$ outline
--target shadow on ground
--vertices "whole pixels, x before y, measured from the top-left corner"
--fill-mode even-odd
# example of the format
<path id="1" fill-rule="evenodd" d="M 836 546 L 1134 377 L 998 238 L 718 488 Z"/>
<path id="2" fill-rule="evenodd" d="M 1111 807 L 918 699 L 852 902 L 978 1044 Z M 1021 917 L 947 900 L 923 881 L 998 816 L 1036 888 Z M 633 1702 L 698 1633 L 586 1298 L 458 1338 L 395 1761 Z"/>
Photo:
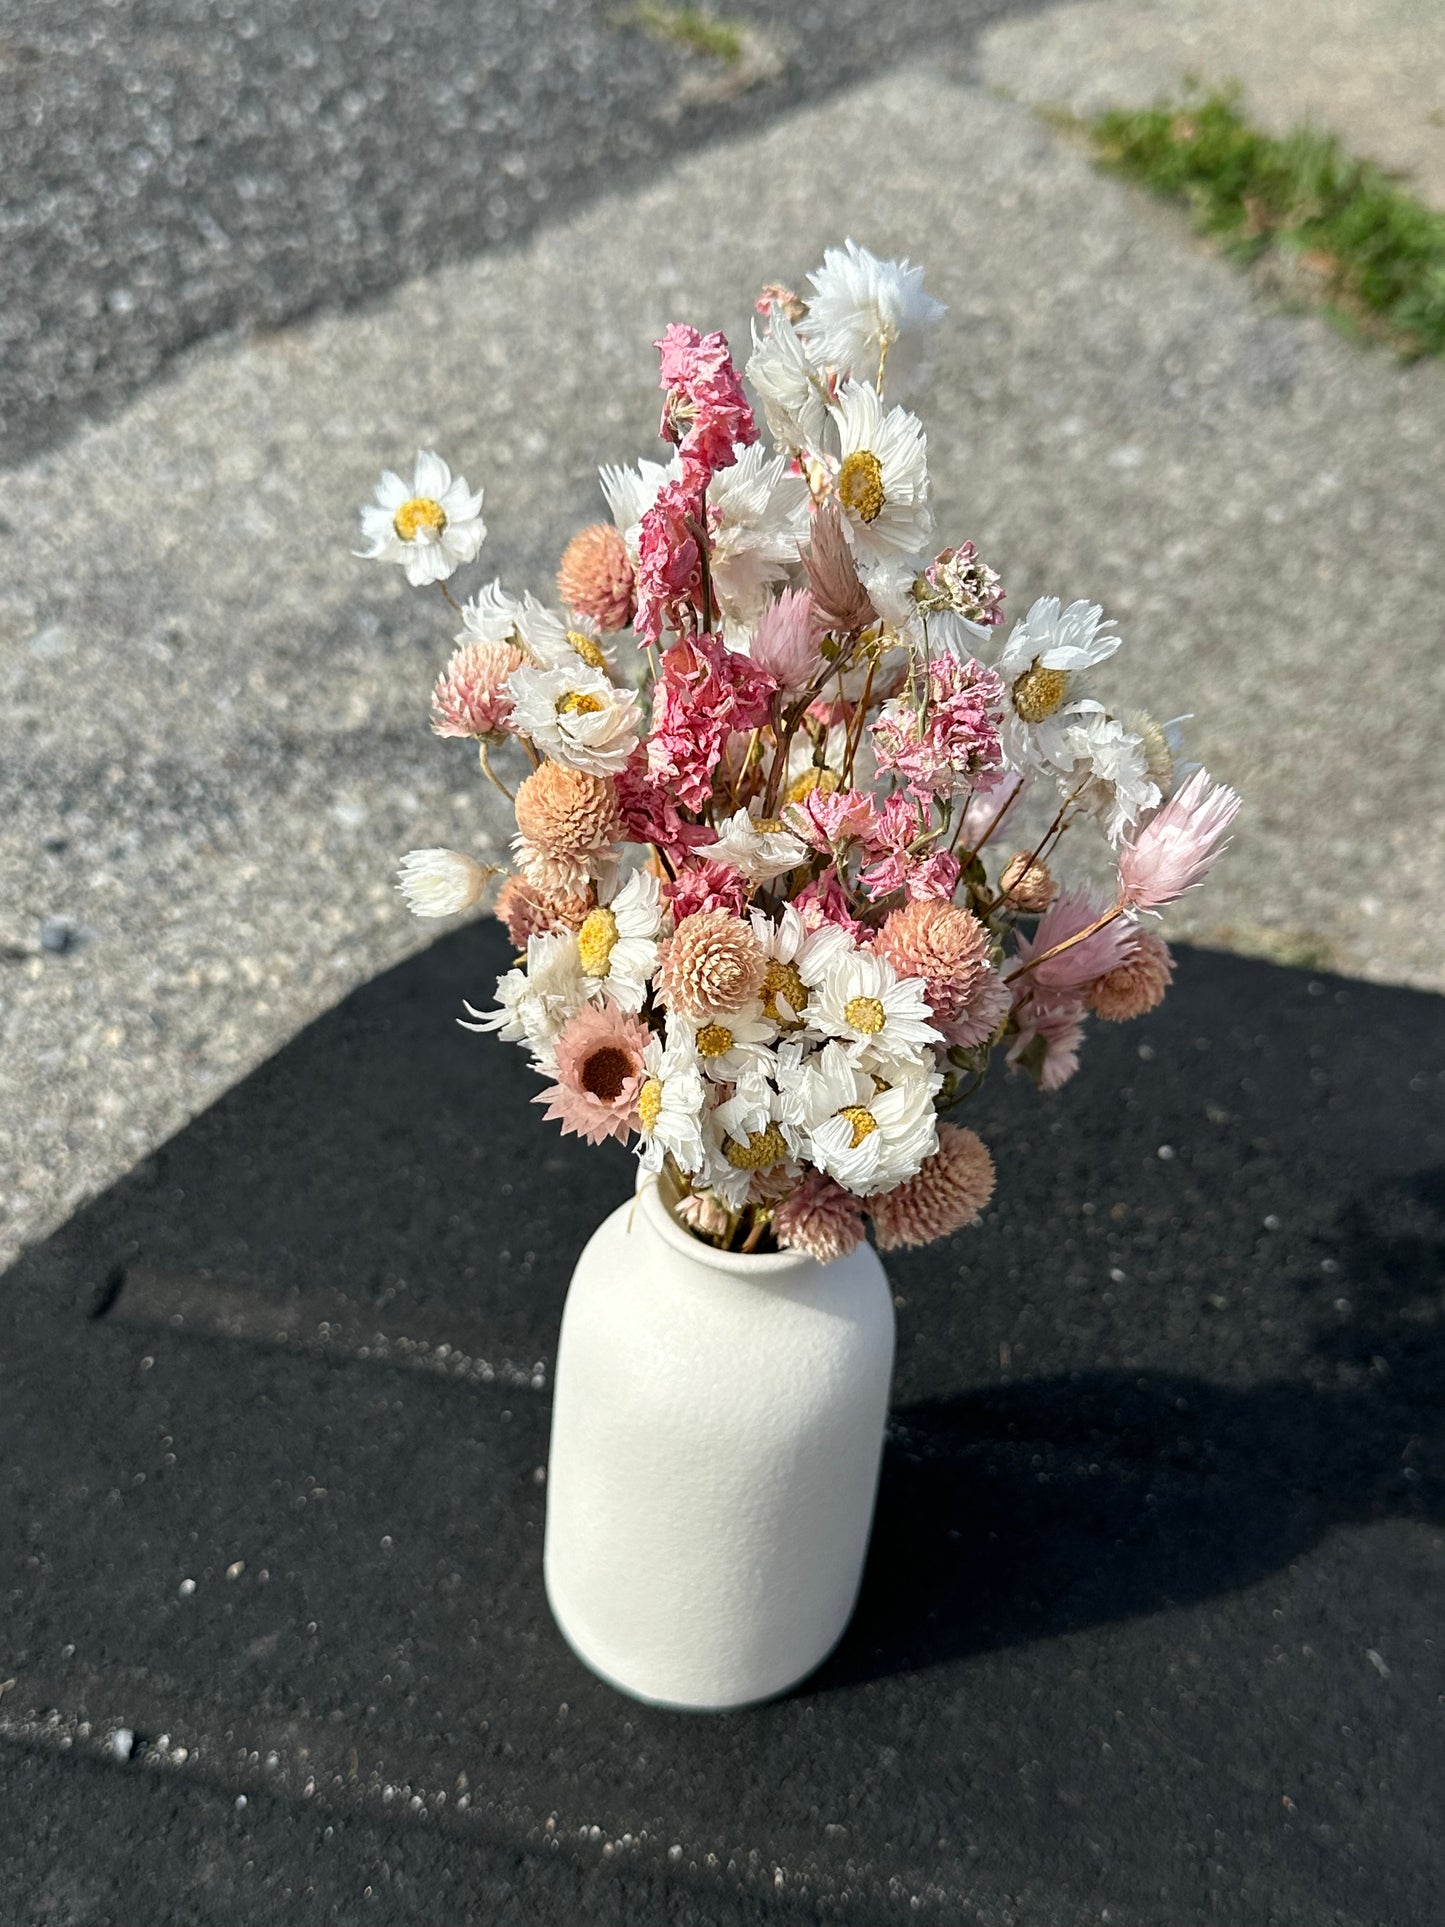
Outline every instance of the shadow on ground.
<path id="1" fill-rule="evenodd" d="M 804 1866 L 822 1918 L 884 1920 L 929 1891 L 959 1920 L 983 1828 L 994 1895 L 1035 1896 L 1039 1918 L 1088 1893 L 1204 1922 L 1221 1889 L 1281 1922 L 1412 1921 L 1431 1877 L 1427 1826 L 1388 1793 L 1438 1775 L 1436 1617 L 1445 1508 L 1445 1002 L 1188 951 L 1169 1002 L 1140 1026 L 1097 1027 L 1080 1078 L 1054 1101 L 1001 1077 L 972 1115 L 1000 1165 L 999 1198 L 979 1231 L 894 1264 L 901 1343 L 875 1538 L 857 1620 L 834 1658 L 793 1700 L 721 1721 L 691 1722 L 627 1705 L 581 1673 L 550 1627 L 539 1582 L 549 1367 L 568 1274 L 587 1233 L 629 1185 L 630 1159 L 560 1140 L 542 1120 L 520 1053 L 448 1022 L 508 961 L 494 926 L 461 932 L 355 993 L 8 1273 L 0 1293 L 0 1516 L 10 1718 L 192 1731 L 190 1750 L 229 1798 L 277 1732 L 277 1791 L 334 1758 L 336 1798 L 466 1770 L 489 1786 L 494 1828 L 529 1855 L 546 1848 L 545 1816 L 683 1842 L 763 1919 L 792 1918 L 768 1869 Z M 1330 1809 L 1325 1833 L 1280 1822 L 1280 1788 Z M 1340 1731 L 1358 1777 L 1341 1793 Z"/>

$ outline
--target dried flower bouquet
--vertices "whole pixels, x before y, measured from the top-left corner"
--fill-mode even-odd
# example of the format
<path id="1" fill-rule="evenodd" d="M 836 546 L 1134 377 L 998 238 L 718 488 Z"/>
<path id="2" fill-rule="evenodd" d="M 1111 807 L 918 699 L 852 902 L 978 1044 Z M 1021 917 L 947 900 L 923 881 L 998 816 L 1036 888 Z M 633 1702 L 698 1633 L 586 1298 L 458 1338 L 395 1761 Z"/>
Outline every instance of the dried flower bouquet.
<path id="1" fill-rule="evenodd" d="M 420 454 L 410 484 L 389 473 L 361 518 L 369 557 L 401 563 L 413 585 L 439 583 L 462 625 L 433 695 L 433 730 L 478 743 L 481 767 L 516 807 L 509 873 L 449 849 L 412 851 L 399 875 L 416 915 L 453 916 L 496 889 L 495 908 L 521 954 L 469 1026 L 522 1044 L 545 1079 L 546 1115 L 590 1141 L 633 1139 L 645 1170 L 665 1174 L 696 1235 L 727 1249 L 797 1248 L 825 1262 L 853 1248 L 870 1218 L 880 1248 L 927 1243 L 975 1220 L 995 1185 L 991 1155 L 975 1133 L 945 1119 L 982 1081 L 994 1051 L 1050 1092 L 1074 1073 L 1087 1016 L 1126 1021 L 1158 1005 L 1172 976 L 1169 948 L 1144 921 L 1202 881 L 1225 844 L 1239 798 L 1181 759 L 1179 725 L 1113 706 L 1095 680 L 1122 640 L 1096 604 L 1040 599 L 1002 635 L 1003 584 L 968 540 L 937 547 L 923 427 L 892 395 L 943 313 L 908 263 L 882 262 L 851 242 L 826 254 L 805 298 L 777 285 L 762 292 L 748 369 L 773 446 L 765 446 L 724 337 L 674 323 L 659 342 L 667 462 L 601 469 L 610 517 L 572 538 L 557 573 L 560 610 L 492 583 L 458 605 L 446 583 L 482 546 L 481 499 L 433 453 Z M 1117 882 L 1102 896 L 1057 878 L 1064 837 L 1088 827 L 1109 845 Z M 1048 827 L 1027 839 L 1009 836 L 1031 793 L 1049 797 Z"/>

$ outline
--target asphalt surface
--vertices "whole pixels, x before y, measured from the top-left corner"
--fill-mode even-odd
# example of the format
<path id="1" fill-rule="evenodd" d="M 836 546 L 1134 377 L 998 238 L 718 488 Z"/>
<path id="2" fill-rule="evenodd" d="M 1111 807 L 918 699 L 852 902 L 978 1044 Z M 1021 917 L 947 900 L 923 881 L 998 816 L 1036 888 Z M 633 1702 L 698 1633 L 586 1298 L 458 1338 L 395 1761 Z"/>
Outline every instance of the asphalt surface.
<path id="1" fill-rule="evenodd" d="M 337 7 L 320 0 L 57 0 L 41 9 L 0 5 L 0 239 L 6 288 L 0 306 L 0 467 L 50 445 L 80 420 L 114 411 L 187 346 L 221 331 L 274 330 L 308 313 L 362 302 L 440 265 L 518 240 L 551 215 L 655 173 L 660 164 L 912 56 L 949 68 L 967 51 L 980 24 L 1016 8 L 1020 0 L 897 0 L 884 10 L 860 0 L 813 0 L 805 11 L 732 0 L 717 11 L 761 36 L 731 68 L 640 30 L 625 0 L 408 0 L 404 7 L 368 0 Z"/>
<path id="2" fill-rule="evenodd" d="M 550 1362 L 570 1266 L 593 1223 L 626 1190 L 629 1160 L 564 1143 L 541 1120 L 519 1052 L 439 1022 L 505 961 L 499 932 L 478 925 L 355 992 L 0 1281 L 0 1616 L 5 1626 L 0 1904 L 15 1926 L 348 1921 L 945 1922 L 951 1927 L 1434 1927 L 1442 1867 L 1435 1793 L 1445 1769 L 1437 1602 L 1444 1572 L 1445 1001 L 1188 951 L 1171 999 L 1143 1025 L 1098 1029 L 1087 1074 L 1048 1104 L 1019 1082 L 991 1082 L 972 1117 L 1000 1163 L 998 1199 L 980 1231 L 892 1264 L 901 1328 L 894 1411 L 865 1596 L 844 1646 L 803 1690 L 772 1707 L 712 1720 L 639 1709 L 588 1677 L 550 1625 L 539 1576 Z"/>

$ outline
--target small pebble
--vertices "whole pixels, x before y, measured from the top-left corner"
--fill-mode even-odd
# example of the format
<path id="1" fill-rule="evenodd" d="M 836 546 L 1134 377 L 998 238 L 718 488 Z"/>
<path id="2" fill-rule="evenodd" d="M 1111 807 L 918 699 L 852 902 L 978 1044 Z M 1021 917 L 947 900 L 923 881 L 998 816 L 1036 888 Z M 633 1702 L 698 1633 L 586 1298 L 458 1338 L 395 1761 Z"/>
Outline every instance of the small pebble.
<path id="1" fill-rule="evenodd" d="M 245 1560 L 237 1560 L 226 1568 L 226 1580 L 234 1581 L 242 1575 L 245 1569 Z"/>
<path id="2" fill-rule="evenodd" d="M 120 1728 L 114 1733 L 111 1744 L 114 1757 L 120 1763 L 129 1762 L 134 1745 L 134 1732 L 127 1728 Z"/>
<path id="3" fill-rule="evenodd" d="M 188 1597 L 193 1595 L 196 1590 L 196 1582 L 190 1578 L 186 1578 L 180 1584 L 178 1589 L 180 1597 Z"/>
<path id="4" fill-rule="evenodd" d="M 1158 1147 L 1157 1154 L 1158 1158 L 1163 1161 L 1171 1161 L 1176 1154 L 1174 1147 L 1168 1144 L 1164 1144 Z"/>

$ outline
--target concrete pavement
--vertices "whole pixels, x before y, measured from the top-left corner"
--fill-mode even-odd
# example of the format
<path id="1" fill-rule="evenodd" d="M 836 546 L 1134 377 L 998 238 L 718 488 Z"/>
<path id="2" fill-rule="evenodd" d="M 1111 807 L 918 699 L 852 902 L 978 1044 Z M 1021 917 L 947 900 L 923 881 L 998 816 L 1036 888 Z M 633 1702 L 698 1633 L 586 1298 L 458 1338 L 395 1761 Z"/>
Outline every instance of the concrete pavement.
<path id="1" fill-rule="evenodd" d="M 745 333 L 749 291 L 768 276 L 800 276 L 840 234 L 921 259 L 950 312 L 925 413 L 943 529 L 972 537 L 1006 575 L 1015 609 L 1043 591 L 1097 596 L 1121 619 L 1131 695 L 1165 713 L 1195 711 L 1194 750 L 1247 795 L 1236 849 L 1173 930 L 1394 981 L 1440 986 L 1445 897 L 1440 840 L 1439 492 L 1445 385 L 1440 368 L 1357 352 L 1314 319 L 1271 314 L 1164 209 L 1106 179 L 1025 108 L 933 73 L 906 70 L 804 110 L 541 229 L 526 244 L 416 279 L 368 310 L 194 353 L 122 415 L 0 478 L 0 659 L 4 702 L 2 1192 L 4 1254 L 52 1225 L 354 984 L 428 940 L 390 888 L 396 856 L 419 842 L 485 846 L 499 824 L 463 750 L 451 755 L 426 734 L 426 688 L 448 645 L 446 611 L 351 557 L 355 509 L 379 468 L 433 442 L 487 490 L 487 569 L 542 592 L 567 534 L 600 511 L 593 466 L 652 452 L 656 421 L 650 340 L 672 316 Z"/>

